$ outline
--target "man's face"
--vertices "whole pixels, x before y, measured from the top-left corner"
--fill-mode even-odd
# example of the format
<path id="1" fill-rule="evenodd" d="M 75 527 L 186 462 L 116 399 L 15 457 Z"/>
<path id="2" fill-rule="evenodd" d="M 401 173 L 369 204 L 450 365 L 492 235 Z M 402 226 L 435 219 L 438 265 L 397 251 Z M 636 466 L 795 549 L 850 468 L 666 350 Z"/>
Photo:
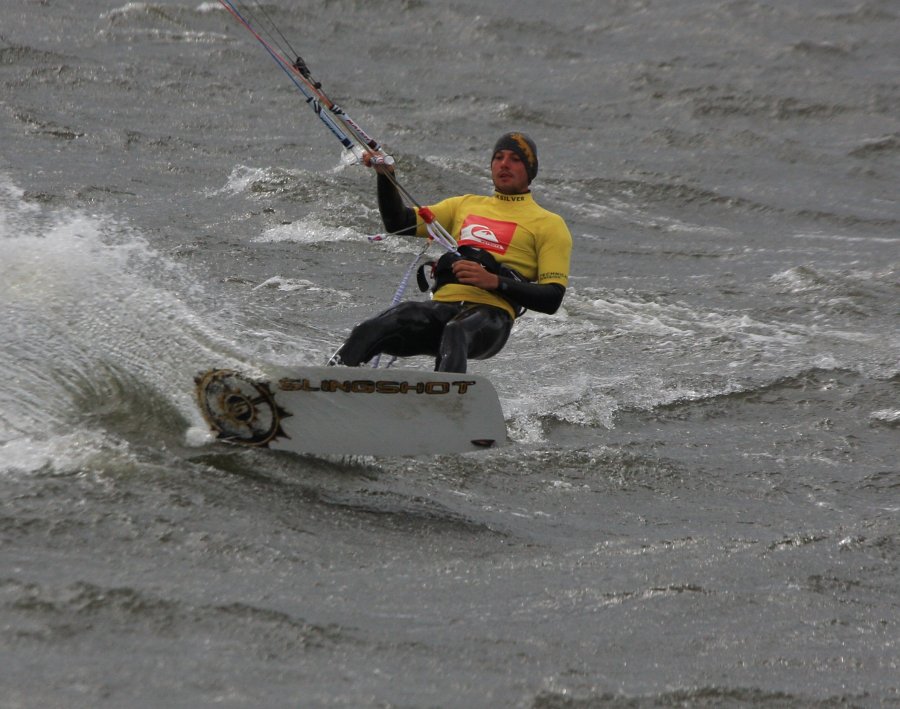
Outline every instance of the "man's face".
<path id="1" fill-rule="evenodd" d="M 511 150 L 503 149 L 498 151 L 492 156 L 491 167 L 491 175 L 495 189 L 502 194 L 520 194 L 528 191 L 529 180 L 526 166 L 518 154 Z"/>

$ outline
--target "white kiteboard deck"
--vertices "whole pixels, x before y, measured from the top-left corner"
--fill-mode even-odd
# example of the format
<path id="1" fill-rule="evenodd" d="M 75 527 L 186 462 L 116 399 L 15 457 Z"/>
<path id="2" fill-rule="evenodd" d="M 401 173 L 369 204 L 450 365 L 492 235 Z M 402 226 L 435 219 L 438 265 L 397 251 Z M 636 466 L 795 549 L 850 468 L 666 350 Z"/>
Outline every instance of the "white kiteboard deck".
<path id="1" fill-rule="evenodd" d="M 434 372 L 421 370 L 330 367 L 267 368 L 267 379 L 252 379 L 230 369 L 211 370 L 196 376 L 196 392 L 200 410 L 218 439 L 232 443 L 306 454 L 371 455 L 411 455 L 453 453 L 480 450 L 506 444 L 506 427 L 497 393 L 489 381 L 478 375 Z"/>

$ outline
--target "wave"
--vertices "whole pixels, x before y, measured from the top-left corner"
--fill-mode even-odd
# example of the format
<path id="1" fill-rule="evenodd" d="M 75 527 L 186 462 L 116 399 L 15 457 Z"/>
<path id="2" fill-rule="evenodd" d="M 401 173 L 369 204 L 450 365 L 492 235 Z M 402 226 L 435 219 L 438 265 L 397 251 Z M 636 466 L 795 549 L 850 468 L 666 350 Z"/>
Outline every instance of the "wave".
<path id="1" fill-rule="evenodd" d="M 770 118 L 783 121 L 795 119 L 828 119 L 861 110 L 857 107 L 840 104 L 816 101 L 798 98 L 755 94 L 747 92 L 739 93 L 726 91 L 715 95 L 700 96 L 692 100 L 694 117 L 699 118 L 747 117 L 754 118 Z"/>
<path id="2" fill-rule="evenodd" d="M 895 312 L 893 294 L 896 288 L 896 267 L 886 265 L 882 270 L 840 270 L 802 265 L 772 275 L 769 280 L 776 292 L 791 297 L 782 305 L 771 312 L 787 312 L 795 314 L 803 309 L 815 314 L 818 319 L 824 316 L 844 316 L 856 319 L 883 316 L 890 318 Z"/>
<path id="3" fill-rule="evenodd" d="M 870 378 L 853 371 L 842 368 L 812 368 L 757 384 L 734 384 L 730 390 L 684 397 L 656 405 L 651 410 L 642 412 L 632 409 L 632 413 L 650 413 L 654 419 L 667 419 L 684 420 L 695 417 L 701 420 L 723 417 L 728 411 L 732 417 L 741 409 L 752 410 L 754 406 L 779 407 L 784 409 L 812 411 L 810 416 L 827 415 L 827 422 L 845 416 L 855 424 L 864 427 L 872 424 L 890 427 L 896 425 L 897 413 L 893 407 L 893 390 L 897 376 L 881 378 Z"/>
<path id="4" fill-rule="evenodd" d="M 885 10 L 882 3 L 876 2 L 862 2 L 854 6 L 852 10 L 843 12 L 835 12 L 823 15 L 822 18 L 844 23 L 852 24 L 861 23 L 889 23 L 897 20 L 898 15 Z"/>
<path id="5" fill-rule="evenodd" d="M 853 328 L 857 319 L 886 316 L 893 288 L 890 269 L 875 277 L 867 273 L 826 274 L 798 267 L 774 276 L 772 282 L 785 296 L 779 305 L 760 312 L 703 310 L 690 303 L 670 301 L 666 296 L 572 286 L 560 311 L 553 317 L 531 314 L 516 324 L 515 341 L 497 356 L 493 377 L 498 384 L 514 438 L 524 443 L 543 441 L 547 428 L 560 424 L 582 427 L 615 428 L 622 412 L 653 412 L 725 400 L 767 387 L 789 385 L 785 377 L 802 376 L 804 372 L 837 371 L 881 382 L 897 373 L 897 337 L 880 337 Z M 529 370 L 532 383 L 527 391 L 517 391 L 503 365 L 508 357 L 516 357 L 516 371 Z M 877 404 L 872 400 L 870 411 L 890 409 L 889 403 Z M 527 349 L 516 346 L 518 340 L 528 341 Z"/>
<path id="6" fill-rule="evenodd" d="M 8 454 L 15 449 L 17 465 L 31 468 L 42 463 L 41 446 L 51 449 L 53 437 L 77 436 L 79 431 L 97 447 L 105 444 L 89 432 L 105 431 L 125 440 L 180 439 L 189 425 L 201 425 L 193 400 L 192 381 L 196 373 L 211 366 L 238 366 L 250 372 L 249 355 L 207 324 L 214 321 L 227 332 L 243 330 L 237 323 L 227 323 L 220 309 L 208 314 L 205 297 L 188 271 L 150 249 L 139 233 L 110 217 L 67 210 L 53 211 L 25 201 L 22 191 L 0 180 L 0 296 L 5 304 L 0 316 L 0 363 L 8 384 L 0 395 L 0 443 Z"/>
<path id="7" fill-rule="evenodd" d="M 849 155 L 857 158 L 884 157 L 891 157 L 900 152 L 900 133 L 896 133 L 882 137 L 865 141 L 862 145 L 850 151 Z"/>
<path id="8" fill-rule="evenodd" d="M 581 697 L 574 696 L 572 691 L 544 691 L 538 694 L 531 705 L 533 709 L 633 709 L 637 708 L 690 706 L 695 707 L 719 707 L 723 709 L 746 709 L 750 707 L 764 707 L 772 709 L 788 709 L 801 706 L 805 709 L 833 709 L 867 703 L 868 694 L 841 694 L 818 699 L 807 695 L 789 692 L 770 691 L 749 687 L 703 686 L 694 688 L 639 695 L 608 693 L 592 694 Z"/>
<path id="9" fill-rule="evenodd" d="M 676 181 L 649 178 L 643 179 L 590 178 L 583 180 L 566 180 L 567 187 L 557 186 L 566 192 L 577 195 L 581 203 L 602 202 L 619 199 L 628 202 L 670 202 L 679 206 L 714 206 L 733 211 L 752 214 L 769 213 L 779 213 L 780 209 L 742 197 L 724 194 L 711 190 L 686 184 Z"/>
<path id="10" fill-rule="evenodd" d="M 108 10 L 100 15 L 99 19 L 102 24 L 100 35 L 107 38 L 121 33 L 133 38 L 142 36 L 169 42 L 184 42 L 193 43 L 220 42 L 231 37 L 218 30 L 204 29 L 197 29 L 197 20 L 223 9 L 219 3 L 204 2 L 192 7 L 148 2 L 129 2 L 122 6 Z"/>
<path id="11" fill-rule="evenodd" d="M 312 624 L 288 613 L 245 603 L 192 603 L 125 586 L 103 586 L 81 580 L 58 588 L 49 584 L 25 583 L 11 579 L 0 579 L 0 585 L 5 603 L 14 605 L 21 619 L 28 619 L 31 632 L 19 628 L 18 633 L 34 641 L 59 642 L 61 636 L 67 638 L 98 633 L 117 633 L 127 628 L 130 634 L 137 627 L 153 633 L 194 635 L 200 633 L 210 641 L 229 645 L 238 641 L 248 652 L 261 651 L 264 646 L 270 653 L 274 643 L 286 653 L 292 655 L 310 645 L 333 644 L 352 640 L 339 626 Z"/>
<path id="12" fill-rule="evenodd" d="M 25 45 L 9 44 L 8 46 L 0 48 L 0 65 L 28 65 L 35 64 L 39 65 L 52 64 L 57 66 L 67 64 L 72 61 L 72 57 L 56 52 L 40 49 Z"/>
<path id="13" fill-rule="evenodd" d="M 66 141 L 71 141 L 82 138 L 86 135 L 85 131 L 65 125 L 61 125 L 54 121 L 41 119 L 31 112 L 18 111 L 13 114 L 13 118 L 26 126 L 29 132 L 33 135 L 39 135 L 51 138 L 60 139 Z"/>
<path id="14" fill-rule="evenodd" d="M 785 206 L 774 201 L 763 201 L 729 192 L 724 188 L 711 189 L 686 183 L 680 177 L 652 174 L 640 179 L 624 179 L 594 177 L 581 180 L 545 178 L 544 183 L 552 188 L 555 201 L 565 207 L 568 214 L 594 222 L 616 218 L 641 227 L 663 231 L 686 230 L 726 234 L 732 233 L 728 228 L 710 225 L 707 221 L 727 219 L 730 224 L 737 216 L 748 216 L 757 221 L 760 217 L 772 217 L 782 221 L 795 217 L 807 222 L 832 224 L 843 229 L 857 231 L 865 227 L 873 227 L 892 235 L 900 220 L 888 211 L 871 216 L 854 213 L 852 206 L 846 211 Z M 686 223 L 681 219 L 659 213 L 659 205 L 670 205 L 678 209 L 702 210 L 705 222 L 701 225 Z M 889 139 L 864 146 L 865 157 L 876 155 L 889 156 L 896 148 L 894 141 Z M 690 140 L 689 137 L 666 134 L 664 140 Z"/>

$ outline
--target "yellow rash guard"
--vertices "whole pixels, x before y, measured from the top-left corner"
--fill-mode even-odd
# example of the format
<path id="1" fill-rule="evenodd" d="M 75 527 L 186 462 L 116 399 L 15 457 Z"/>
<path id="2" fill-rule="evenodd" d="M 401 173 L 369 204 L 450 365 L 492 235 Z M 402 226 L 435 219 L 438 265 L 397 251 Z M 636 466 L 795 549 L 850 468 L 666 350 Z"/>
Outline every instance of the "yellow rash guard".
<path id="1" fill-rule="evenodd" d="M 566 287 L 568 282 L 572 244 L 572 237 L 562 217 L 541 207 L 535 202 L 531 193 L 511 195 L 496 193 L 492 196 L 466 195 L 443 200 L 430 208 L 439 223 L 456 239 L 458 244 L 478 247 L 490 252 L 498 262 L 516 270 L 529 281 L 541 284 L 556 283 Z M 514 317 L 514 311 L 508 302 L 497 293 L 473 286 L 452 283 L 442 286 L 433 296 L 434 300 L 444 302 L 466 302 L 493 305 L 504 309 Z M 427 236 L 426 224 L 417 214 L 417 236 Z"/>

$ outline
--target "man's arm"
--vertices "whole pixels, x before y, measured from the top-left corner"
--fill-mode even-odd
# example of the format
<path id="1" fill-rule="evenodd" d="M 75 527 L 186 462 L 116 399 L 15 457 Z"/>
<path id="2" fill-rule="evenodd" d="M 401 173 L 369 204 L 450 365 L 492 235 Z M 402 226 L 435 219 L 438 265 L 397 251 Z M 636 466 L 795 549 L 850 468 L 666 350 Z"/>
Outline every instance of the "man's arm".
<path id="1" fill-rule="evenodd" d="M 566 291 L 565 287 L 558 283 L 539 284 L 503 277 L 499 277 L 497 292 L 510 299 L 528 310 L 549 314 L 555 313 L 561 305 Z"/>
<path id="2" fill-rule="evenodd" d="M 377 187 L 378 207 L 386 230 L 391 234 L 415 235 L 416 225 L 416 217 L 413 209 L 406 207 L 398 190 L 390 175 L 380 172 L 377 176 Z"/>
<path id="3" fill-rule="evenodd" d="M 555 313 L 562 303 L 566 290 L 564 286 L 556 283 L 540 284 L 516 280 L 491 273 L 474 261 L 461 259 L 452 264 L 454 275 L 459 283 L 478 287 L 490 291 L 494 291 L 514 301 L 526 309 L 549 314 Z"/>

